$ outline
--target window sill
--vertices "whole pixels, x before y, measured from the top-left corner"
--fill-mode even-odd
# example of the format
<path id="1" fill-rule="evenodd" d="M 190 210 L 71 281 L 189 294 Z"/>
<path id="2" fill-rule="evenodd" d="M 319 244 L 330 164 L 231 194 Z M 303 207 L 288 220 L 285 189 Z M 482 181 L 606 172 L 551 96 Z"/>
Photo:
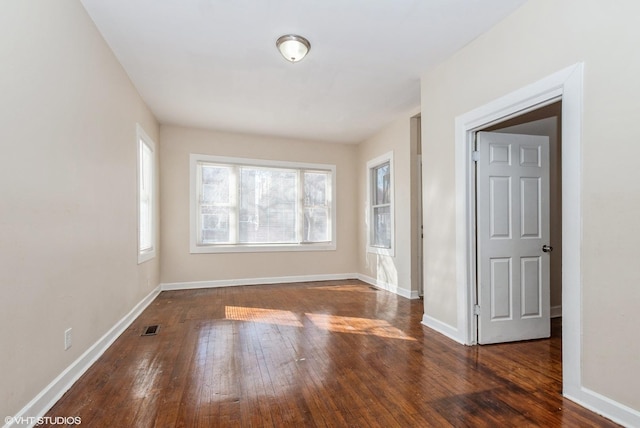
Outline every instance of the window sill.
<path id="1" fill-rule="evenodd" d="M 336 243 L 324 243 L 320 244 L 278 244 L 256 245 L 191 245 L 190 254 L 215 253 L 248 253 L 271 252 L 287 252 L 310 251 L 336 251 Z"/>
<path id="2" fill-rule="evenodd" d="M 367 253 L 369 253 L 388 256 L 393 257 L 395 256 L 395 250 L 392 248 L 383 248 L 377 247 L 367 246 Z"/>

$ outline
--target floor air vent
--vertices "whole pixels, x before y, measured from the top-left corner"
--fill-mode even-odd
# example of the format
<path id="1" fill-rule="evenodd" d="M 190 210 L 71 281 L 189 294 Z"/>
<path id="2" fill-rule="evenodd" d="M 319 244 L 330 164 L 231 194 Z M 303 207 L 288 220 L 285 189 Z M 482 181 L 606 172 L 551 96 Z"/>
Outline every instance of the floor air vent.
<path id="1" fill-rule="evenodd" d="M 152 325 L 150 326 L 146 326 L 141 336 L 149 336 L 156 335 L 159 329 L 159 325 Z"/>

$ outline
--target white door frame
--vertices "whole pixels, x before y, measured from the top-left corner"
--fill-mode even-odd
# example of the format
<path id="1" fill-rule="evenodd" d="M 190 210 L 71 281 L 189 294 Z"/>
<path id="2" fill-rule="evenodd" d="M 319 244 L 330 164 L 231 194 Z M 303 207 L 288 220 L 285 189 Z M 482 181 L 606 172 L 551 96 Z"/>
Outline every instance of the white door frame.
<path id="1" fill-rule="evenodd" d="M 581 300 L 582 275 L 581 268 L 582 216 L 581 198 L 583 83 L 583 63 L 578 63 L 555 73 L 543 79 L 457 117 L 455 123 L 456 224 L 456 274 L 457 300 L 457 340 L 468 345 L 476 344 L 476 321 L 473 311 L 476 290 L 475 217 L 475 186 L 471 155 L 475 132 L 490 125 L 538 108 L 562 99 L 562 199 L 563 203 L 562 220 L 563 234 L 562 238 L 563 252 L 562 272 L 563 344 L 563 394 L 569 398 L 581 396 L 581 362 L 582 340 Z"/>

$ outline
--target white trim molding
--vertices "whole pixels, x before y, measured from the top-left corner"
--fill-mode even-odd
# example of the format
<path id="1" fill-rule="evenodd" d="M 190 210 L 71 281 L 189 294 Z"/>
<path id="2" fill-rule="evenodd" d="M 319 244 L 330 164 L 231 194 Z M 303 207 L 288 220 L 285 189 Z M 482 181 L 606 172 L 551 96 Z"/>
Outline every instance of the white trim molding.
<path id="1" fill-rule="evenodd" d="M 46 413 L 73 385 L 113 343 L 153 301 L 159 294 L 161 290 L 159 285 L 140 301 L 140 302 L 76 360 L 61 373 L 34 398 L 13 417 L 11 422 L 5 424 L 3 428 L 24 427 L 25 425 L 17 422 L 29 420 L 34 422 L 25 426 L 34 426 L 39 417 L 43 417 Z"/>
<path id="2" fill-rule="evenodd" d="M 357 279 L 358 274 L 352 273 L 346 273 L 342 274 L 332 274 L 310 275 L 275 277 L 252 278 L 220 280 L 198 281 L 187 282 L 165 283 L 161 284 L 162 291 L 185 290 L 193 289 L 214 288 L 254 285 L 259 285 L 285 283 L 310 282 L 319 281 Z"/>
<path id="3" fill-rule="evenodd" d="M 475 204 L 474 179 L 471 169 L 471 157 L 474 132 L 478 130 L 562 99 L 563 121 L 562 131 L 563 145 L 562 171 L 563 189 L 563 248 L 567 240 L 570 249 L 574 250 L 573 257 L 581 258 L 579 252 L 581 239 L 580 234 L 574 233 L 581 228 L 581 209 L 580 200 L 581 168 L 582 96 L 583 63 L 574 65 L 460 116 L 456 117 L 455 124 L 456 221 L 456 243 L 457 251 L 456 270 L 458 303 L 457 308 L 458 341 L 470 345 L 475 344 L 477 327 L 475 317 L 472 317 L 475 294 L 475 250 L 474 246 L 475 220 L 473 209 Z M 563 274 L 571 276 L 569 283 L 575 278 L 573 287 L 580 290 L 580 264 L 574 265 L 572 259 L 566 266 L 563 259 Z M 570 354 L 572 364 L 580 365 L 580 359 Z M 572 302 L 572 306 L 580 306 L 579 292 L 578 297 Z M 571 293 L 564 295 L 565 282 L 563 288 L 563 303 Z M 579 311 L 572 315 L 580 317 Z M 575 222 L 568 219 L 580 219 Z M 566 223 L 568 230 L 564 229 Z"/>
<path id="4" fill-rule="evenodd" d="M 398 287 L 390 283 L 384 282 L 359 273 L 344 273 L 342 274 L 330 274 L 310 275 L 252 278 L 199 281 L 186 282 L 164 283 L 160 285 L 163 292 L 164 291 L 187 290 L 192 289 L 217 288 L 239 286 L 264 285 L 269 284 L 314 282 L 321 281 L 342 280 L 357 279 L 373 286 L 409 299 L 419 299 L 418 291 L 412 291 Z"/>
<path id="5" fill-rule="evenodd" d="M 405 289 L 391 283 L 377 279 L 371 277 L 363 274 L 357 274 L 357 279 L 381 289 L 391 292 L 405 298 L 410 299 L 419 299 L 419 292 Z"/>
<path id="6" fill-rule="evenodd" d="M 569 328 L 563 328 L 563 333 L 570 336 L 570 340 L 580 336 L 581 275 L 579 263 L 581 240 L 581 166 L 582 98 L 583 64 L 579 63 L 562 70 L 483 106 L 457 117 L 455 123 L 456 210 L 456 244 L 458 249 L 456 262 L 458 301 L 458 328 L 460 341 L 470 345 L 476 343 L 476 321 L 472 315 L 475 296 L 475 250 L 473 245 L 475 232 L 473 177 L 471 173 L 471 156 L 474 133 L 480 129 L 562 99 L 563 122 L 562 127 L 563 137 L 562 175 L 563 185 L 563 248 L 567 248 L 567 255 L 563 261 L 563 305 Z M 569 346 L 565 343 L 567 352 L 563 353 L 565 369 L 580 368 L 580 346 Z M 570 374 L 565 380 L 579 384 Z M 577 325 L 577 330 L 571 328 Z"/>
<path id="7" fill-rule="evenodd" d="M 623 426 L 630 427 L 640 427 L 640 412 L 636 410 L 624 405 L 585 387 L 581 387 L 577 395 L 564 393 L 565 397 L 596 413 L 600 414 L 613 421 Z"/>
<path id="8" fill-rule="evenodd" d="M 460 340 L 460 334 L 457 328 L 443 322 L 425 314 L 423 314 L 422 324 L 455 341 L 462 344 L 466 344 Z"/>

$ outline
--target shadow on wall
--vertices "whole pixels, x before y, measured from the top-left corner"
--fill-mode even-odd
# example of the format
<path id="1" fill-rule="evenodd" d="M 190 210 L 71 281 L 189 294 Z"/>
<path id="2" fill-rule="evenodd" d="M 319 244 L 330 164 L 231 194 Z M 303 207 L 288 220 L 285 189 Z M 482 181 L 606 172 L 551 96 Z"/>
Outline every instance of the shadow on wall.
<path id="1" fill-rule="evenodd" d="M 376 284 L 388 288 L 398 288 L 398 275 L 397 268 L 395 264 L 394 258 L 390 256 L 371 253 L 367 251 L 365 254 L 365 263 L 366 271 L 376 280 Z M 369 210 L 368 207 L 365 211 L 364 221 L 366 233 L 370 230 L 370 221 Z M 364 245 L 368 248 L 368 238 Z"/>
<path id="2" fill-rule="evenodd" d="M 393 257 L 389 256 L 376 254 L 367 252 L 365 256 L 366 260 L 366 270 L 371 273 L 371 274 L 376 281 L 376 284 L 385 287 L 398 288 L 398 272 Z"/>
<path id="3" fill-rule="evenodd" d="M 455 262 L 456 254 L 456 206 L 455 191 L 447 191 L 446 187 L 441 184 L 443 176 L 447 176 L 451 172 L 442 170 L 440 165 L 424 165 L 424 169 L 431 169 L 432 173 L 423 182 L 423 213 L 424 235 L 423 262 L 424 266 L 423 285 L 425 300 L 425 307 L 438 308 L 439 313 L 455 314 L 457 312 L 456 283 L 450 283 L 447 288 L 442 286 L 428 287 L 428 283 L 435 284 L 442 284 L 451 282 L 450 278 L 456 278 Z M 433 221 L 433 212 L 438 212 L 437 221 Z"/>
<path id="4" fill-rule="evenodd" d="M 394 259 L 390 256 L 378 255 L 373 255 L 377 257 L 377 261 L 376 278 L 380 283 L 391 284 L 397 287 L 398 285 L 398 274 Z"/>

